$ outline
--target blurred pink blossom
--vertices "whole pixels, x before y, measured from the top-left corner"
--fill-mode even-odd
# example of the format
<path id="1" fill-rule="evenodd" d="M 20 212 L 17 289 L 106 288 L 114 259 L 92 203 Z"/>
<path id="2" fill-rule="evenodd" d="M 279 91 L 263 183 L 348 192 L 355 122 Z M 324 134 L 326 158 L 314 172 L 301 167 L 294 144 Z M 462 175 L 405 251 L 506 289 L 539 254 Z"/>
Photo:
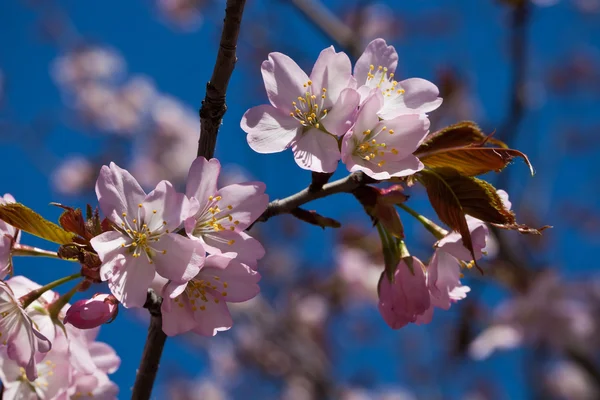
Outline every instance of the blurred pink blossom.
<path id="1" fill-rule="evenodd" d="M 75 155 L 66 158 L 53 172 L 51 178 L 54 190 L 61 194 L 70 195 L 76 195 L 87 189 L 92 189 L 96 176 L 97 170 L 93 164 L 86 158 L 79 155 Z"/>
<path id="2" fill-rule="evenodd" d="M 382 263 L 377 263 L 363 250 L 345 246 L 341 246 L 335 250 L 337 272 L 340 277 L 348 286 L 348 294 L 353 298 L 364 300 L 377 301 L 377 288 L 381 273 L 384 267 Z"/>
<path id="3" fill-rule="evenodd" d="M 193 31 L 201 27 L 203 21 L 202 8 L 207 2 L 207 0 L 156 0 L 156 5 L 160 13 L 166 20 L 180 29 L 187 31 Z"/>
<path id="4" fill-rule="evenodd" d="M 18 229 L 1 220 L 0 221 L 0 279 L 4 279 L 8 275 L 13 273 L 12 255 L 11 254 L 14 245 L 20 241 L 21 233 Z M 7 193 L 2 197 L 0 197 L 0 205 L 14 203 L 16 202 L 13 196 Z"/>

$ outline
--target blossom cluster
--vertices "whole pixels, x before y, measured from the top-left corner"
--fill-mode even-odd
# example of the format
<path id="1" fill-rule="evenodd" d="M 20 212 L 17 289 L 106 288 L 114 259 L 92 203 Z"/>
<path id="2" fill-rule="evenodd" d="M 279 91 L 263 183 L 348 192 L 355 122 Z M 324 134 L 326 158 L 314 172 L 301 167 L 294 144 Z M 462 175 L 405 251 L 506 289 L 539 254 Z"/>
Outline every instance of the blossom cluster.
<path id="1" fill-rule="evenodd" d="M 375 39 L 367 47 L 352 69 L 351 61 L 345 53 L 336 51 L 331 47 L 321 51 L 309 77 L 290 57 L 280 53 L 270 53 L 267 60 L 262 63 L 261 70 L 270 104 L 250 108 L 242 118 L 241 127 L 247 134 L 247 140 L 251 148 L 260 153 L 275 153 L 291 148 L 296 162 L 301 168 L 322 173 L 333 173 L 340 159 L 350 172 L 362 171 L 374 179 L 380 180 L 411 175 L 425 167 L 413 153 L 426 137 L 430 124 L 426 114 L 436 109 L 443 103 L 437 87 L 427 80 L 416 78 L 397 81 L 395 75 L 398 59 L 397 51 L 382 39 Z"/>
<path id="2" fill-rule="evenodd" d="M 163 331 L 170 336 L 191 331 L 210 336 L 233 326 L 227 303 L 250 300 L 259 292 L 258 283 L 260 276 L 256 269 L 258 260 L 264 256 L 264 249 L 260 243 L 244 231 L 265 211 L 268 201 L 264 184 L 259 182 L 240 183 L 218 188 L 217 181 L 221 167 L 218 160 L 200 157 L 195 160 L 190 169 L 185 193 L 178 193 L 170 182 L 162 181 L 147 195 L 131 174 L 113 163 L 102 167 L 96 186 L 100 208 L 112 224 L 112 229 L 92 238 L 90 243 L 101 259 L 100 278 L 107 282 L 112 294 L 127 308 L 142 307 L 146 300 L 148 288 L 153 288 L 162 295 Z"/>
<path id="3" fill-rule="evenodd" d="M 58 301 L 59 295 L 51 290 L 45 291 L 40 297 L 25 307 L 23 303 L 29 293 L 40 288 L 38 284 L 22 276 L 17 276 L 0 283 L 0 335 L 2 342 L 0 349 L 0 376 L 3 386 L 5 398 L 16 399 L 59 399 L 78 398 L 115 399 L 119 389 L 107 376 L 116 371 L 120 364 L 120 359 L 108 344 L 96 341 L 99 328 L 82 330 L 71 325 L 59 326 L 52 320 L 50 309 Z M 60 310 L 59 317 L 70 311 L 68 303 Z"/>
<path id="4" fill-rule="evenodd" d="M 486 253 L 489 236 L 489 229 L 483 221 L 467 216 L 467 222 L 472 240 L 475 259 L 464 244 L 460 232 L 449 232 L 435 244 L 435 251 L 426 267 L 417 257 L 405 257 L 401 258 L 395 270 L 393 279 L 387 279 L 383 274 L 379 284 L 379 310 L 386 323 L 394 329 L 399 329 L 410 323 L 425 324 L 431 322 L 435 308 L 448 310 L 452 304 L 465 298 L 470 290 L 468 286 L 463 285 L 460 280 L 462 268 L 473 266 L 472 262 L 478 260 Z M 507 209 L 512 208 L 507 194 L 504 190 L 498 190 L 498 194 Z"/>

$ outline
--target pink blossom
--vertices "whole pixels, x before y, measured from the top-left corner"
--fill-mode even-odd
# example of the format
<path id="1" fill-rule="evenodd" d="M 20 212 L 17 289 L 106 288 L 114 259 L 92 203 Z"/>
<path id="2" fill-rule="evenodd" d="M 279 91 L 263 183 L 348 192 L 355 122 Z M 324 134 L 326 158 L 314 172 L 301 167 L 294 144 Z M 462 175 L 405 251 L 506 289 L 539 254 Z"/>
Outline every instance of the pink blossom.
<path id="1" fill-rule="evenodd" d="M 260 290 L 257 284 L 261 276 L 255 271 L 236 260 L 219 255 L 211 255 L 206 258 L 205 264 L 196 277 L 184 284 L 179 284 L 172 282 L 167 283 L 163 290 L 163 301 L 162 305 L 163 317 L 163 330 L 167 335 L 172 336 L 190 331 L 206 336 L 214 336 L 218 332 L 230 329 L 233 323 L 226 303 L 231 302 L 235 303 L 246 301 L 256 296 Z"/>
<path id="2" fill-rule="evenodd" d="M 259 259 L 263 257 L 265 253 L 264 249 L 258 241 L 244 231 L 265 211 L 268 204 L 268 196 L 264 193 L 265 185 L 261 182 L 249 182 L 229 185 L 217 190 L 217 181 L 222 167 L 217 159 L 207 160 L 200 156 L 193 162 L 189 172 L 186 189 L 187 196 L 196 200 L 199 204 L 199 208 L 195 215 L 185 221 L 186 231 L 191 238 L 200 241 L 209 254 L 225 254 L 237 257 L 238 261 L 254 267 Z"/>
<path id="3" fill-rule="evenodd" d="M 5 397 L 11 399 L 40 400 L 60 399 L 59 393 L 69 386 L 71 375 L 71 369 L 69 363 L 67 341 L 63 333 L 55 338 L 53 349 L 49 351 L 45 358 L 33 363 L 34 375 L 33 377 L 25 373 L 18 363 L 11 360 L 7 350 L 5 349 L 0 349 L 0 379 L 3 385 L 3 393 Z"/>
<path id="4" fill-rule="evenodd" d="M 374 90 L 383 94 L 383 105 L 376 111 L 378 116 L 385 120 L 390 120 L 402 115 L 413 114 L 425 114 L 438 108 L 442 104 L 442 99 L 438 97 L 440 91 L 432 82 L 419 78 L 407 79 L 399 82 L 393 79 L 398 62 L 398 54 L 393 46 L 388 46 L 384 39 L 375 39 L 367 45 L 366 49 L 356 63 L 354 70 L 354 76 L 359 86 L 358 91 L 363 102 Z"/>
<path id="5" fill-rule="evenodd" d="M 21 234 L 19 230 L 3 221 L 0 219 L 0 280 L 13 272 L 12 258 L 11 254 L 14 244 L 20 241 Z M 6 194 L 2 197 L 0 197 L 0 205 L 12 203 L 16 201 L 11 194 Z"/>
<path id="6" fill-rule="evenodd" d="M 348 286 L 348 293 L 353 297 L 361 299 L 373 300 L 377 300 L 377 288 L 381 275 L 381 270 L 384 268 L 383 263 L 377 263 L 367 252 L 362 249 L 344 246 L 342 246 L 335 251 L 337 262 L 337 270 L 340 277 Z"/>
<path id="7" fill-rule="evenodd" d="M 282 53 L 270 53 L 267 60 L 263 62 L 261 69 L 268 97 L 272 105 L 263 105 L 252 108 L 245 113 L 241 122 L 241 127 L 247 134 L 247 141 L 252 149 L 260 153 L 276 153 L 292 147 L 296 163 L 302 168 L 317 172 L 334 172 L 340 157 L 337 138 L 348 130 L 359 103 L 359 96 L 355 89 L 355 83 L 351 73 L 351 63 L 345 52 L 336 53 L 332 46 L 321 52 L 309 77 L 292 59 Z"/>
<path id="8" fill-rule="evenodd" d="M 77 155 L 66 159 L 53 171 L 51 179 L 54 189 L 61 194 L 72 195 L 76 195 L 80 193 L 85 189 L 92 187 L 94 178 L 96 172 L 93 163 L 85 157 Z"/>
<path id="9" fill-rule="evenodd" d="M 427 135 L 430 123 L 426 117 L 417 114 L 401 115 L 391 120 L 381 121 L 377 115 L 384 102 L 384 96 L 378 91 L 374 91 L 365 101 L 361 107 L 354 126 L 344 135 L 341 150 L 342 160 L 350 172 L 363 171 L 372 178 L 380 180 L 411 175 L 425 167 L 418 158 L 412 154 Z"/>
<path id="10" fill-rule="evenodd" d="M 399 329 L 411 322 L 416 322 L 419 316 L 427 311 L 430 306 L 430 297 L 426 283 L 425 266 L 415 257 L 403 258 L 399 263 L 394 274 L 392 283 L 384 273 L 380 281 L 379 303 L 378 307 L 381 314 L 388 325 L 393 329 Z"/>
<path id="11" fill-rule="evenodd" d="M 13 278 L 5 282 L 0 281 L 0 336 L 2 339 L 2 344 L 6 346 L 6 355 L 10 360 L 14 360 L 18 367 L 23 367 L 29 380 L 33 380 L 37 378 L 36 365 L 35 357 L 37 352 L 44 353 L 48 352 L 51 348 L 51 343 L 49 339 L 41 333 L 32 320 L 32 319 L 22 307 L 21 303 L 17 298 L 11 287 L 19 279 Z"/>
<path id="12" fill-rule="evenodd" d="M 435 307 L 447 310 L 450 308 L 451 304 L 465 298 L 470 288 L 461 284 L 460 279 L 461 274 L 459 260 L 450 254 L 438 248 L 435 252 L 427 268 L 427 285 L 430 296 L 430 308 L 415 322 L 418 324 L 426 324 L 431 322 Z"/>
<path id="13" fill-rule="evenodd" d="M 195 206 L 189 202 L 183 194 L 177 193 L 169 182 L 162 180 L 148 196 L 133 177 L 126 171 L 111 162 L 110 166 L 103 166 L 96 184 L 96 191 L 102 211 L 115 226 L 115 230 L 102 233 L 91 240 L 91 244 L 98 254 L 103 263 L 100 272 L 102 280 L 108 281 L 110 290 L 125 307 L 142 307 L 145 301 L 147 290 L 156 273 L 180 283 L 188 280 L 197 274 L 203 262 L 205 253 L 200 242 L 190 239 L 173 232 L 181 226 L 183 221 L 195 212 Z"/>
<path id="14" fill-rule="evenodd" d="M 437 242 L 436 247 L 463 261 L 469 261 L 473 259 L 473 255 L 471 253 L 464 245 L 460 233 L 453 231 Z M 480 259 L 483 255 L 482 251 L 485 247 L 489 236 L 489 230 L 484 221 L 468 216 L 466 216 L 467 223 L 470 233 L 476 260 Z"/>
<path id="15" fill-rule="evenodd" d="M 111 321 L 115 318 L 118 311 L 118 302 L 114 296 L 106 294 L 96 294 L 90 299 L 82 299 L 73 304 L 67 311 L 63 323 L 69 323 L 78 328 L 83 329 L 88 329 L 97 327 L 100 325 Z"/>

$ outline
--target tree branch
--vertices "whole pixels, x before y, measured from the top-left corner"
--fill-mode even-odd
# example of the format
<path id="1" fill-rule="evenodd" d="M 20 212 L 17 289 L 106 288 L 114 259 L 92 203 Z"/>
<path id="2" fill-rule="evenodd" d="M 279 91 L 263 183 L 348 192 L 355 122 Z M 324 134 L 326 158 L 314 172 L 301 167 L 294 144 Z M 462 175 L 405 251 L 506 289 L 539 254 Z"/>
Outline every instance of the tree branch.
<path id="1" fill-rule="evenodd" d="M 155 293 L 152 289 L 149 289 L 144 307 L 149 310 L 151 317 L 147 338 L 139 368 L 138 369 L 135 383 L 133 389 L 132 400 L 146 400 L 150 399 L 151 394 L 158 369 L 160 360 L 166 339 L 166 336 L 162 329 L 162 319 L 161 310 L 162 298 Z"/>
<path id="2" fill-rule="evenodd" d="M 290 0 L 291 4 L 304 14 L 304 16 L 325 34 L 334 41 L 338 43 L 342 48 L 348 51 L 353 58 L 358 58 L 362 51 L 362 38 L 341 20 L 323 4 L 318 0 Z"/>
<path id="3" fill-rule="evenodd" d="M 238 38 L 245 4 L 245 0 L 227 0 L 223 29 L 216 61 L 211 78 L 206 87 L 206 95 L 199 110 L 201 129 L 197 155 L 209 159 L 213 157 L 219 128 L 227 108 L 225 101 L 227 88 L 237 60 L 236 51 Z"/>
<path id="4" fill-rule="evenodd" d="M 314 200 L 326 197 L 338 193 L 349 193 L 361 186 L 370 183 L 377 182 L 360 171 L 351 174 L 346 177 L 324 185 L 320 191 L 311 191 L 309 187 L 295 194 L 283 199 L 277 199 L 269 203 L 268 207 L 257 220 L 257 222 L 264 222 L 274 216 L 291 212 L 302 205 Z"/>
<path id="5" fill-rule="evenodd" d="M 218 54 L 211 79 L 207 84 L 205 98 L 199 111 L 201 128 L 197 154 L 208 159 L 213 158 L 219 126 L 226 111 L 225 96 L 230 79 L 237 60 L 236 49 L 245 2 L 245 0 L 227 0 L 224 23 Z M 144 308 L 149 310 L 151 318 L 148 334 L 133 390 L 132 399 L 137 400 L 149 400 L 158 369 L 161 356 L 167 338 L 162 329 L 162 318 L 161 309 L 162 299 L 150 288 Z"/>

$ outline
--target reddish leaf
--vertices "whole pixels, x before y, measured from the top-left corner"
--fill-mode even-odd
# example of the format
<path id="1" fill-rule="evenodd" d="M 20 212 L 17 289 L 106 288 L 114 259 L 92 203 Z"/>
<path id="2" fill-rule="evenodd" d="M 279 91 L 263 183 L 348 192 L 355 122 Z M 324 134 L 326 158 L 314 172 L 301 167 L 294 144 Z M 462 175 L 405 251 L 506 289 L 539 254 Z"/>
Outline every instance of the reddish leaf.
<path id="1" fill-rule="evenodd" d="M 521 157 L 529 167 L 532 175 L 534 174 L 533 168 L 526 155 L 518 150 L 500 148 L 484 147 L 467 147 L 458 147 L 435 150 L 422 153 L 418 157 L 427 167 L 434 168 L 442 168 L 447 167 L 455 169 L 465 176 L 475 176 L 487 173 L 491 171 L 499 172 L 511 162 L 516 157 Z"/>
<path id="2" fill-rule="evenodd" d="M 424 185 L 427 191 L 429 199 L 440 220 L 454 230 L 460 233 L 465 247 L 470 251 L 474 259 L 476 258 L 474 253 L 472 241 L 461 200 L 460 194 L 468 193 L 469 189 L 461 185 L 462 178 L 470 179 L 463 177 L 453 170 L 446 171 L 440 170 L 424 170 L 419 173 L 418 178 L 420 182 Z"/>
<path id="3" fill-rule="evenodd" d="M 64 229 L 68 231 L 76 234 L 88 240 L 93 237 L 87 232 L 84 218 L 81 209 L 77 209 L 57 203 L 50 203 L 65 210 L 59 218 L 59 223 Z"/>
<path id="4" fill-rule="evenodd" d="M 421 154 L 423 153 L 450 148 L 469 146 L 473 145 L 482 146 L 487 143 L 495 145 L 502 148 L 507 148 L 506 144 L 489 136 L 485 135 L 475 123 L 470 121 L 464 121 L 429 134 L 414 154 L 421 158 Z"/>

